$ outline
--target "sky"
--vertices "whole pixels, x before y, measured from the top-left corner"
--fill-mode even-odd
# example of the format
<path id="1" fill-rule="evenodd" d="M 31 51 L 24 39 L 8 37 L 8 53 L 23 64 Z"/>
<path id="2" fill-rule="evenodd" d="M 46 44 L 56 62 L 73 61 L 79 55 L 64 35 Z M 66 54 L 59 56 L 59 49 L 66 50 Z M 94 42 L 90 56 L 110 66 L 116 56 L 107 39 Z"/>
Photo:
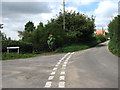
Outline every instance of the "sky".
<path id="1" fill-rule="evenodd" d="M 32 21 L 36 27 L 39 23 L 39 22 L 43 22 L 45 26 L 46 23 L 47 25 L 48 20 L 50 20 L 52 18 L 56 18 L 56 15 L 60 13 L 58 12 L 63 9 L 62 4 L 62 0 L 45 0 L 47 1 L 41 0 L 2 0 L 2 2 L 0 2 L 0 9 L 2 9 L 0 13 L 1 17 L 0 18 L 2 17 L 2 21 L 0 21 L 0 23 L 1 23 L 5 24 L 2 26 L 4 27 L 2 31 L 4 33 L 8 36 L 6 37 L 10 37 L 14 40 L 19 40 L 18 33 L 18 31 L 23 31 L 24 29 L 25 24 L 29 21 Z M 65 9 L 69 11 L 74 11 L 82 13 L 89 16 L 90 18 L 92 14 L 93 15 L 95 16 L 95 21 L 96 29 L 101 31 L 102 27 L 107 31 L 108 25 L 111 20 L 116 16 L 118 15 L 118 1 L 120 0 L 65 0 Z M 2 8 L 1 6 L 2 3 Z"/>

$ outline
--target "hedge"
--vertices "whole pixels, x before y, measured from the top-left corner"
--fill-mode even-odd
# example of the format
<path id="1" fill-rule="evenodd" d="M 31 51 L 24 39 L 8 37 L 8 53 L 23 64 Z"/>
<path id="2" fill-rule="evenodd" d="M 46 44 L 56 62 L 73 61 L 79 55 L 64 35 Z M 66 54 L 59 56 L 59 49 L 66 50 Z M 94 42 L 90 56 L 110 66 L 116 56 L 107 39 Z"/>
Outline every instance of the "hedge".
<path id="1" fill-rule="evenodd" d="M 10 40 L 4 40 L 6 41 L 2 41 L 2 52 L 6 52 L 7 51 L 7 47 L 14 47 L 19 46 L 20 48 L 20 53 L 32 53 L 33 49 L 33 45 L 28 43 L 18 41 Z M 14 51 L 13 49 L 12 51 Z"/>

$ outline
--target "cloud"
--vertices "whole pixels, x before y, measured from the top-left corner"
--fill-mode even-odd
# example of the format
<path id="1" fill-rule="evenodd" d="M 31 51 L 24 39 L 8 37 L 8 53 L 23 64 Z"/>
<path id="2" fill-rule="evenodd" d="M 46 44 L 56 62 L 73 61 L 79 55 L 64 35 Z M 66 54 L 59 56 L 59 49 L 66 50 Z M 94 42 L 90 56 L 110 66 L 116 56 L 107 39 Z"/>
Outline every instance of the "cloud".
<path id="1" fill-rule="evenodd" d="M 97 9 L 95 9 L 94 14 L 96 16 L 96 20 L 95 23 L 98 29 L 100 28 L 98 27 L 105 27 L 106 29 L 106 27 L 109 23 L 112 17 L 116 16 L 117 15 L 118 7 L 116 0 L 115 2 L 111 0 L 103 0 L 105 1 L 101 1 L 99 4 Z"/>
<path id="2" fill-rule="evenodd" d="M 48 19 L 49 21 L 52 18 L 56 18 L 56 14 L 59 14 L 60 8 L 62 11 L 63 7 L 62 4 L 62 0 L 52 0 L 48 1 L 38 0 L 18 0 L 16 0 L 21 2 L 17 2 L 13 0 L 11 0 L 15 2 L 3 2 L 2 11 L 2 16 L 3 14 L 2 20 L 4 24 L 4 27 L 3 32 L 5 32 L 6 33 L 8 37 L 12 37 L 12 39 L 16 39 L 19 40 L 17 31 L 22 31 L 24 30 L 24 26 L 28 21 L 32 21 L 35 25 L 36 26 L 38 25 L 40 21 L 46 24 Z M 66 2 L 66 11 L 74 11 L 78 12 L 78 11 L 82 13 L 87 14 L 89 16 L 94 15 L 96 16 L 96 20 L 95 23 L 98 29 L 101 29 L 101 27 L 105 27 L 106 30 L 108 25 L 111 19 L 111 16 L 113 16 L 117 15 L 117 7 L 118 9 L 117 1 L 119 0 L 96 0 L 65 0 Z M 85 7 L 86 6 L 87 6 L 91 8 L 90 9 L 90 10 L 84 10 L 84 9 L 80 11 L 80 9 Z M 96 3 L 95 5 L 97 6 L 95 8 L 93 7 L 90 7 L 91 5 L 94 5 L 94 2 L 96 2 L 98 3 L 98 7 Z M 10 1 L 8 0 L 2 0 L 5 1 Z"/>
<path id="3" fill-rule="evenodd" d="M 57 3 L 53 2 L 52 3 L 44 2 L 46 3 L 40 2 L 23 2 L 25 3 L 21 2 L 5 2 L 3 3 L 2 12 L 2 22 L 4 23 L 4 27 L 2 31 L 2 32 L 6 33 L 7 37 L 12 37 L 12 39 L 17 39 L 17 40 L 19 39 L 17 31 L 18 33 L 18 31 L 22 31 L 24 30 L 24 26 L 28 21 L 32 21 L 35 25 L 36 26 L 38 25 L 40 21 L 44 23 L 45 25 L 47 22 L 47 20 L 51 20 L 50 19 L 55 17 L 56 15 L 60 10 L 62 6 L 59 3 L 55 2 Z M 13 33 L 16 35 L 11 34 Z"/>
<path id="4" fill-rule="evenodd" d="M 16 16 L 14 15 L 19 16 L 22 14 L 33 14 L 46 13 L 50 13 L 51 10 L 47 3 L 41 2 L 38 3 L 34 2 L 3 2 L 2 5 L 2 16 L 5 17 L 14 17 Z"/>

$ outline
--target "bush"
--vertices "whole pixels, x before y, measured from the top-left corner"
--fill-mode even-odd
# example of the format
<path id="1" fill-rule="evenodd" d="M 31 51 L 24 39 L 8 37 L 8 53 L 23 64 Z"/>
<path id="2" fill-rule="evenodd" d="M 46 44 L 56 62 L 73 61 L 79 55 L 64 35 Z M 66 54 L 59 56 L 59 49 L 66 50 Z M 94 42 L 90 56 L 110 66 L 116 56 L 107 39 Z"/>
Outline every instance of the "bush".
<path id="1" fill-rule="evenodd" d="M 113 19 L 108 26 L 109 35 L 110 35 L 109 49 L 112 53 L 118 56 L 120 56 L 120 34 L 119 36 L 120 30 L 119 31 L 120 26 L 120 15 L 119 15 Z"/>
<path id="2" fill-rule="evenodd" d="M 100 34 L 96 36 L 96 39 L 99 41 L 97 42 L 102 42 L 106 41 L 106 37 L 104 35 Z"/>
<path id="3" fill-rule="evenodd" d="M 49 34 L 47 35 L 52 34 L 55 39 L 55 47 L 57 48 L 63 46 L 66 42 L 66 33 L 65 32 L 60 25 L 54 22 L 50 23 L 48 23 L 44 29 L 45 29 L 45 31 Z M 47 36 L 47 38 L 48 38 L 48 37 Z"/>
<path id="4" fill-rule="evenodd" d="M 14 47 L 19 46 L 20 48 L 20 53 L 32 53 L 33 49 L 33 48 L 32 44 L 30 44 L 23 42 L 11 40 L 5 40 L 3 41 L 2 42 L 2 52 L 6 52 L 7 51 L 7 47 Z M 13 49 L 12 51 L 14 51 Z"/>

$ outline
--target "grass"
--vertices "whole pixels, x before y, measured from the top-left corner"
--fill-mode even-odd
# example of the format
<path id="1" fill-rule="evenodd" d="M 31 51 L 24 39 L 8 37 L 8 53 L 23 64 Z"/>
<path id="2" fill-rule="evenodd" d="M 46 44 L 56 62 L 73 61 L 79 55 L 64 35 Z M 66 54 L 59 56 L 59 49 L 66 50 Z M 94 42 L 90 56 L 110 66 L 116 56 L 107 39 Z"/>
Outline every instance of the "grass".
<path id="1" fill-rule="evenodd" d="M 2 60 L 6 60 L 15 59 L 19 59 L 22 58 L 20 59 L 33 57 L 38 56 L 35 54 L 24 54 L 12 53 L 2 53 Z"/>
<path id="2" fill-rule="evenodd" d="M 37 56 L 43 56 L 57 54 L 56 52 L 64 53 L 77 51 L 87 49 L 95 46 L 100 43 L 102 43 L 98 40 L 99 41 L 93 40 L 95 41 L 84 43 L 78 43 L 69 45 L 56 49 L 56 51 L 54 52 L 43 52 L 40 54 L 23 54 L 11 53 L 7 54 L 9 53 L 2 53 L 2 60 L 7 60 L 20 59 L 29 58 Z"/>
<path id="3" fill-rule="evenodd" d="M 111 52 L 115 55 L 119 57 L 120 57 L 120 47 L 119 46 L 120 44 L 119 44 L 114 41 L 110 40 L 109 45 L 108 43 L 108 48 L 110 52 Z M 117 44 L 118 44 L 118 45 L 117 46 Z"/>
<path id="4" fill-rule="evenodd" d="M 77 51 L 87 49 L 91 47 L 93 47 L 100 43 L 99 41 L 92 41 L 91 43 L 87 42 L 89 43 L 82 43 L 74 44 L 63 47 L 57 49 L 56 51 L 59 52 L 64 52 L 64 53 Z"/>

